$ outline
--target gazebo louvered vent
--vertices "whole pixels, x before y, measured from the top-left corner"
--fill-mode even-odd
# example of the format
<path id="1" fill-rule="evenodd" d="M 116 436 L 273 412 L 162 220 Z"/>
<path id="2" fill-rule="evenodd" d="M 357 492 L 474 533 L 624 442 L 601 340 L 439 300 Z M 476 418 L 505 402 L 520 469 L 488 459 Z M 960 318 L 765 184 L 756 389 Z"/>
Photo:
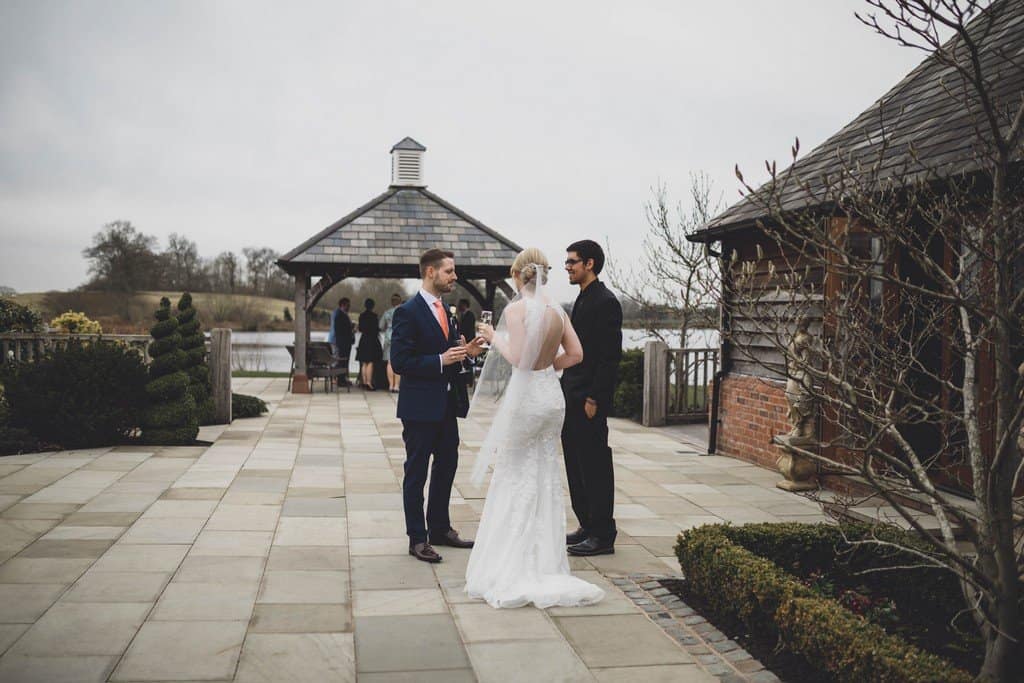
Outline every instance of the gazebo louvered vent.
<path id="1" fill-rule="evenodd" d="M 411 138 L 407 137 L 394 146 L 391 151 L 392 159 L 392 186 L 425 187 L 423 180 L 423 154 L 427 149 Z"/>
<path id="2" fill-rule="evenodd" d="M 309 391 L 305 363 L 305 351 L 309 338 L 309 314 L 318 301 L 331 287 L 347 277 L 419 279 L 419 256 L 429 248 L 441 248 L 454 252 L 459 282 L 485 309 L 493 309 L 495 290 L 500 289 L 511 298 L 513 292 L 506 281 L 510 266 L 521 247 L 427 189 L 423 177 L 423 155 L 427 148 L 408 136 L 392 147 L 392 182 L 385 192 L 338 220 L 281 257 L 276 263 L 295 278 L 295 308 L 306 315 L 295 315 L 295 350 L 296 366 L 293 392 Z"/>

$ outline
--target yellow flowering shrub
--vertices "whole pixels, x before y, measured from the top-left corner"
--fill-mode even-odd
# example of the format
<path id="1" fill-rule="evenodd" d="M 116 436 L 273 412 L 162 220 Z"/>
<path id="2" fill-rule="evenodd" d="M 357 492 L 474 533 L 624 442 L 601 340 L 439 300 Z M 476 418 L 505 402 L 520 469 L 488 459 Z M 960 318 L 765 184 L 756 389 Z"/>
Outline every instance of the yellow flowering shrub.
<path id="1" fill-rule="evenodd" d="M 102 329 L 99 323 L 88 318 L 84 313 L 71 311 L 70 310 L 56 317 L 50 321 L 49 326 L 57 331 L 64 332 L 71 334 L 102 334 Z"/>

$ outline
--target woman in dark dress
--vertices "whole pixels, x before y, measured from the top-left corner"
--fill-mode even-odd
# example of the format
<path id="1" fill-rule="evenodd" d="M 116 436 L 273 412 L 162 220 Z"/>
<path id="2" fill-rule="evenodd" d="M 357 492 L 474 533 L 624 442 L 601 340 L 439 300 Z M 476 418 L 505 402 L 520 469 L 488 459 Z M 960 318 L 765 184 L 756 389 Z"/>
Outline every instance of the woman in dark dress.
<path id="1" fill-rule="evenodd" d="M 361 363 L 360 376 L 362 385 L 369 390 L 374 390 L 373 383 L 373 374 L 374 364 L 382 361 L 382 348 L 379 336 L 379 318 L 373 311 L 375 304 L 374 300 L 367 298 L 364 303 L 365 309 L 360 315 L 358 321 L 358 330 L 362 334 L 357 348 L 356 359 Z"/>

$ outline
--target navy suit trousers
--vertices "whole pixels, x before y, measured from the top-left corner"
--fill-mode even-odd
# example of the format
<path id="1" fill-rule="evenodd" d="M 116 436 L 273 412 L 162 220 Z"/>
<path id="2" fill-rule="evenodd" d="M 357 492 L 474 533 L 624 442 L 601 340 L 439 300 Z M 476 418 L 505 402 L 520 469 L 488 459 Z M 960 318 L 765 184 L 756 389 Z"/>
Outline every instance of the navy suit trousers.
<path id="1" fill-rule="evenodd" d="M 454 396 L 449 392 L 447 408 L 442 421 L 423 421 L 403 419 L 403 436 L 407 456 L 404 467 L 403 494 L 407 533 L 412 544 L 428 541 L 428 532 L 439 536 L 445 534 L 451 527 L 449 513 L 449 502 L 458 462 L 459 436 Z M 427 481 L 428 465 L 430 465 L 430 484 L 427 501 L 426 519 L 424 522 L 424 487 Z"/>

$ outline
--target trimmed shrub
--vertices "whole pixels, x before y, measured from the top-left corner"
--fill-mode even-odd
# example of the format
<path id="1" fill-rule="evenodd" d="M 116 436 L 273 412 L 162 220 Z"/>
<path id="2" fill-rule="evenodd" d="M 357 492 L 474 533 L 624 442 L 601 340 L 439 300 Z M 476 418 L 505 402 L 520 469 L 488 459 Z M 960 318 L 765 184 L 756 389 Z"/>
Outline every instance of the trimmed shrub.
<path id="1" fill-rule="evenodd" d="M 948 627 L 954 620 L 964 628 L 974 630 L 974 626 L 962 611 L 964 607 L 963 593 L 955 576 L 942 568 L 922 566 L 918 558 L 910 553 L 872 544 L 851 546 L 849 542 L 872 538 L 897 544 L 925 553 L 931 553 L 931 547 L 915 535 L 893 527 L 847 522 L 841 528 L 832 524 L 769 523 L 728 527 L 722 530 L 727 538 L 759 556 L 768 559 L 801 579 L 826 573 L 837 584 L 865 586 L 873 595 L 888 598 L 895 603 L 901 622 L 912 625 L 914 631 L 927 635 L 932 642 L 961 643 L 965 636 Z M 900 570 L 895 581 L 893 572 L 863 571 L 903 565 L 915 568 Z"/>
<path id="2" fill-rule="evenodd" d="M 261 399 L 252 396 L 232 393 L 232 415 L 233 419 L 254 417 L 258 417 L 268 410 L 266 403 Z"/>
<path id="3" fill-rule="evenodd" d="M 734 528 L 723 525 L 708 525 L 685 531 L 677 537 L 676 552 L 686 578 L 717 615 L 742 623 L 749 631 L 768 639 L 777 638 L 781 647 L 805 657 L 811 665 L 834 676 L 837 680 L 851 683 L 865 681 L 913 683 L 931 681 L 968 682 L 972 676 L 934 655 L 924 652 L 858 615 L 846 610 L 834 600 L 823 597 L 772 562 L 729 540 Z"/>
<path id="4" fill-rule="evenodd" d="M 155 340 L 148 348 L 152 359 L 149 369 L 149 380 L 144 389 L 150 400 L 143 421 L 142 439 L 145 443 L 164 445 L 183 445 L 193 443 L 198 433 L 198 423 L 194 398 L 189 392 L 190 379 L 184 369 L 188 361 L 188 355 L 180 348 L 181 336 L 178 332 L 178 319 L 172 315 L 170 300 L 164 296 L 155 314 L 156 322 L 150 331 Z"/>
<path id="5" fill-rule="evenodd" d="M 613 415 L 638 421 L 642 418 L 643 406 L 643 351 L 638 349 L 623 351 L 618 370 L 618 383 L 614 394 L 613 407 Z"/>
<path id="6" fill-rule="evenodd" d="M 192 295 L 186 291 L 177 303 L 179 325 L 178 332 L 181 337 L 181 349 L 185 352 L 187 359 L 185 370 L 190 379 L 189 392 L 195 401 L 199 424 L 209 424 L 213 422 L 215 409 L 212 395 L 211 375 L 206 359 L 205 339 L 201 329 L 201 324 L 196 311 L 192 304 Z"/>
<path id="7" fill-rule="evenodd" d="M 32 436 L 27 429 L 15 427 L 10 424 L 9 409 L 5 400 L 0 397 L 0 455 L 9 455 L 39 450 L 40 445 L 37 439 Z"/>
<path id="8" fill-rule="evenodd" d="M 52 319 L 48 325 L 57 331 L 72 334 L 102 334 L 102 328 L 99 323 L 90 319 L 83 313 L 69 310 Z"/>
<path id="9" fill-rule="evenodd" d="M 41 331 L 43 327 L 43 322 L 39 313 L 27 307 L 5 298 L 0 298 L 0 332 L 31 333 Z"/>
<path id="10" fill-rule="evenodd" d="M 9 413 L 9 428 L 25 430 L 38 440 L 68 448 L 98 447 L 123 442 L 139 424 L 145 400 L 146 368 L 138 353 L 120 344 L 109 342 L 83 343 L 73 340 L 66 348 L 56 350 L 33 363 L 10 364 L 4 368 L 2 379 Z"/>

